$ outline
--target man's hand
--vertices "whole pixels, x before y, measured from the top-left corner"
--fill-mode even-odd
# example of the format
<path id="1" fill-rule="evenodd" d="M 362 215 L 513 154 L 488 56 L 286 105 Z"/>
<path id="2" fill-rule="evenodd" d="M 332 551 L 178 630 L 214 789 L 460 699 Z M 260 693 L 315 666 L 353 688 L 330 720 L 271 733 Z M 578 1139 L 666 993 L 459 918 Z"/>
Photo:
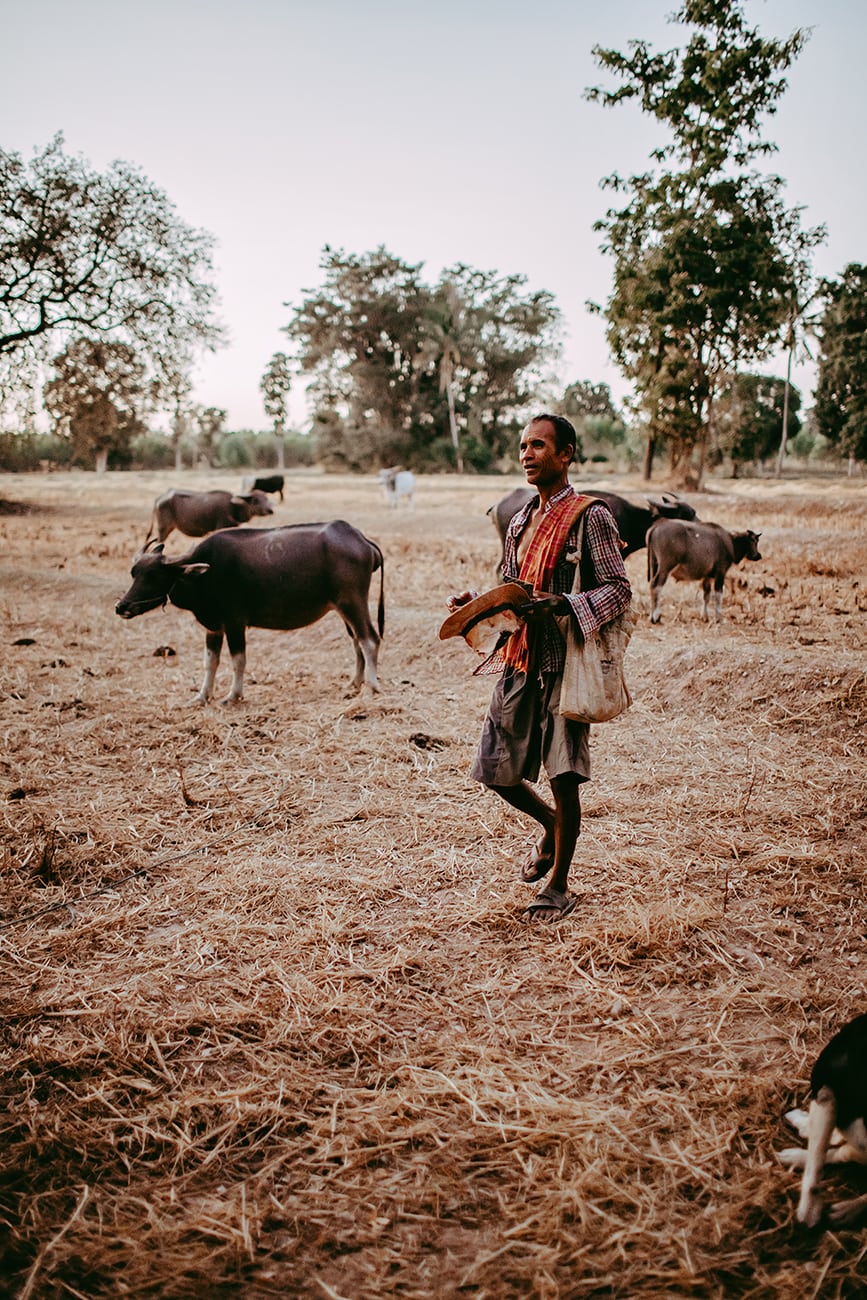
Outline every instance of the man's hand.
<path id="1" fill-rule="evenodd" d="M 478 597 L 480 593 L 474 590 L 470 590 L 450 596 L 446 602 L 448 610 L 452 612 Z"/>
<path id="2" fill-rule="evenodd" d="M 565 595 L 541 595 L 534 597 L 526 603 L 515 607 L 515 612 L 521 617 L 530 622 L 534 622 L 551 615 L 568 613 L 569 603 Z"/>

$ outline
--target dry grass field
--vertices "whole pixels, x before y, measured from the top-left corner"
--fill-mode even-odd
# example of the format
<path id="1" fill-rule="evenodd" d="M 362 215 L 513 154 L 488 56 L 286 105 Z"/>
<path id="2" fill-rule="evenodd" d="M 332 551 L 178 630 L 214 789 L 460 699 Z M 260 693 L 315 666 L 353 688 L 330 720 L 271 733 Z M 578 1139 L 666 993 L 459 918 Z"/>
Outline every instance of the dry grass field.
<path id="1" fill-rule="evenodd" d="M 793 1143 L 782 1114 L 805 1099 L 811 1061 L 832 1030 L 867 1005 L 865 986 L 867 484 L 843 479 L 717 481 L 692 499 L 701 518 L 762 531 L 762 561 L 732 571 L 721 626 L 703 625 L 695 588 L 667 584 L 660 626 L 648 624 L 644 551 L 627 561 L 641 618 L 627 661 L 634 708 L 592 734 L 594 770 L 573 881 L 581 905 L 559 927 L 527 926 L 520 914 L 532 891 L 517 876 L 534 831 L 466 776 L 491 684 L 464 643 L 436 639 L 450 591 L 492 585 L 498 544 L 486 510 L 518 479 L 422 478 L 415 511 L 387 511 L 374 479 L 296 473 L 274 524 L 344 516 L 380 542 L 385 556 L 386 632 L 380 660 L 383 694 L 345 698 L 354 654 L 336 614 L 299 633 L 250 632 L 245 703 L 235 708 L 195 706 L 205 637 L 190 615 L 171 608 L 124 623 L 113 614 L 166 474 L 0 476 L 0 810 L 3 833 L 0 915 L 0 1291 L 22 1297 L 542 1297 L 850 1297 L 867 1295 L 867 1231 L 807 1232 L 793 1223 L 799 1177 L 776 1164 L 774 1150 Z M 828 1192 L 867 1190 L 863 1171 L 829 1175 Z M 575 480 L 641 498 L 639 479 Z M 239 486 L 239 476 L 186 474 L 185 486 Z M 216 685 L 229 688 L 227 655 Z"/>

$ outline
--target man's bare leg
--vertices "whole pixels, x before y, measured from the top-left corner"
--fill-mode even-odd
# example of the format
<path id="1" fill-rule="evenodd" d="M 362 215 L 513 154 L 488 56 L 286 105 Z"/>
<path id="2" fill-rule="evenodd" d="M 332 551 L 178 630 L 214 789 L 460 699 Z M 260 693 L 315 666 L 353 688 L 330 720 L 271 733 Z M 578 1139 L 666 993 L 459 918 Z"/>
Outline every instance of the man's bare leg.
<path id="1" fill-rule="evenodd" d="M 492 790 L 512 806 L 530 816 L 543 827 L 544 836 L 537 850 L 541 853 L 554 851 L 554 864 L 548 887 L 560 894 L 567 894 L 568 877 L 580 829 L 581 820 L 580 799 L 580 779 L 571 772 L 551 779 L 554 808 L 550 807 L 526 781 L 513 786 L 490 786 Z M 548 922 L 556 921 L 562 913 L 558 908 L 538 908 L 532 913 L 533 919 Z"/>

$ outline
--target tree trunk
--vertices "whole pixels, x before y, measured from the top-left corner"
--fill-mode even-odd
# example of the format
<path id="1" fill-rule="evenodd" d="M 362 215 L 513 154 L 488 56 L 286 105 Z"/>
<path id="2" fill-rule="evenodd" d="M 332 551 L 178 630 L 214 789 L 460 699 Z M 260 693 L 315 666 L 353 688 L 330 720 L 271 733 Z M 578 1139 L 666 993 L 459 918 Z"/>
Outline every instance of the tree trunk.
<path id="1" fill-rule="evenodd" d="M 787 445 L 790 394 L 790 382 L 794 344 L 794 338 L 790 334 L 790 345 L 788 353 L 787 370 L 784 391 L 784 397 L 781 441 L 776 464 L 776 477 L 781 478 L 783 463 Z"/>
<path id="2" fill-rule="evenodd" d="M 447 394 L 451 438 L 455 449 L 456 464 L 458 473 L 463 474 L 464 470 L 463 459 L 459 444 L 459 438 L 455 412 L 453 392 L 453 387 L 450 381 L 446 388 Z"/>
<path id="3" fill-rule="evenodd" d="M 645 446 L 642 475 L 643 479 L 649 482 L 652 477 L 653 462 L 656 448 L 656 440 L 652 434 L 648 434 Z"/>
<path id="4" fill-rule="evenodd" d="M 174 441 L 175 471 L 178 473 L 182 471 L 183 467 L 182 453 L 180 440 L 179 438 Z"/>
<path id="5" fill-rule="evenodd" d="M 105 474 L 107 467 L 108 454 L 108 449 L 99 449 L 95 455 L 95 472 L 98 474 Z"/>
<path id="6" fill-rule="evenodd" d="M 275 425 L 275 438 L 277 453 L 277 469 L 281 471 L 285 470 L 285 446 L 284 429 L 282 423 Z"/>

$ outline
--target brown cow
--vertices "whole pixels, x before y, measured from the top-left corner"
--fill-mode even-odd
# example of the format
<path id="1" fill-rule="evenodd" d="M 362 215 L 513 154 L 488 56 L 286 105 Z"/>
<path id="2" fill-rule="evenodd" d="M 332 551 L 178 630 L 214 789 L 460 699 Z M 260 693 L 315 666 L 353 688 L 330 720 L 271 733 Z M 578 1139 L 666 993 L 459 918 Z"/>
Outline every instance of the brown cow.
<path id="1" fill-rule="evenodd" d="M 693 580 L 701 582 L 704 594 L 703 617 L 709 622 L 711 588 L 714 592 L 716 622 L 721 620 L 722 593 L 726 574 L 729 568 L 745 559 L 758 560 L 762 558 L 757 544 L 761 534 L 749 531 L 732 534 L 718 524 L 667 519 L 658 519 L 649 529 L 646 540 L 648 555 L 648 579 L 650 588 L 651 622 L 658 623 L 661 617 L 660 612 L 661 589 L 670 575 L 677 581 Z"/>
<path id="2" fill-rule="evenodd" d="M 145 542 L 146 547 L 152 539 L 163 543 L 174 529 L 192 537 L 202 537 L 218 529 L 231 528 L 248 522 L 253 516 L 265 516 L 273 514 L 273 507 L 263 491 L 253 491 L 245 495 L 236 495 L 224 490 L 200 491 L 171 489 L 155 500 L 151 522 Z"/>

